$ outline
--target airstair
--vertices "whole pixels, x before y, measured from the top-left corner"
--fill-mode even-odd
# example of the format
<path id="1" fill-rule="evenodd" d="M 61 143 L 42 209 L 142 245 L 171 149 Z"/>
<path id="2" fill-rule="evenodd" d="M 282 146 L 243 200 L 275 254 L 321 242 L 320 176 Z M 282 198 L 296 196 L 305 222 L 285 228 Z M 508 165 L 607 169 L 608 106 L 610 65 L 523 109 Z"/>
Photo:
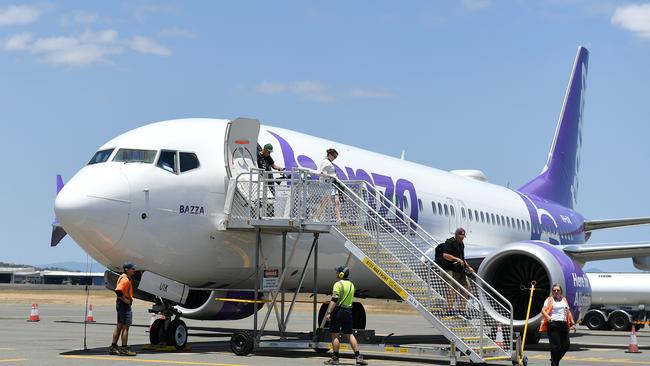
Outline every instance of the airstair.
<path id="1" fill-rule="evenodd" d="M 304 170 L 295 170 L 280 178 L 254 168 L 230 180 L 226 199 L 227 227 L 233 229 L 281 227 L 291 231 L 329 232 L 343 241 L 346 249 L 400 297 L 416 310 L 450 342 L 451 349 L 477 363 L 499 360 L 516 362 L 518 358 L 516 343 L 513 339 L 512 305 L 492 287 L 477 275 L 468 275 L 469 285 L 467 289 L 452 278 L 433 261 L 435 246 L 440 244 L 379 190 L 363 181 L 341 181 L 336 178 L 326 177 Z"/>

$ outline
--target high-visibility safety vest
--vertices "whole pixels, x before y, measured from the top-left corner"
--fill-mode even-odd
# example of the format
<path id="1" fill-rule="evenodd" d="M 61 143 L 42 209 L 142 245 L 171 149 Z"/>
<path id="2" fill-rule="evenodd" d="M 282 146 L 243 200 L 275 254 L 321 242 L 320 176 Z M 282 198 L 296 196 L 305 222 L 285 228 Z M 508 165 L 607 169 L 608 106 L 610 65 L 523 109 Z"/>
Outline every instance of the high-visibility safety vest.
<path id="1" fill-rule="evenodd" d="M 562 300 L 565 305 L 566 321 L 569 328 L 574 324 L 570 308 L 567 301 L 564 296 Z M 546 306 L 542 311 L 550 315 L 552 313 L 554 300 L 552 296 L 546 300 Z M 541 326 L 540 324 L 539 332 L 546 332 L 548 328 L 548 323 L 547 319 L 543 316 Z"/>
<path id="2" fill-rule="evenodd" d="M 355 288 L 352 282 L 346 279 L 338 281 L 334 284 L 333 289 L 333 297 L 338 298 L 338 305 L 342 307 L 351 308 L 354 298 Z"/>

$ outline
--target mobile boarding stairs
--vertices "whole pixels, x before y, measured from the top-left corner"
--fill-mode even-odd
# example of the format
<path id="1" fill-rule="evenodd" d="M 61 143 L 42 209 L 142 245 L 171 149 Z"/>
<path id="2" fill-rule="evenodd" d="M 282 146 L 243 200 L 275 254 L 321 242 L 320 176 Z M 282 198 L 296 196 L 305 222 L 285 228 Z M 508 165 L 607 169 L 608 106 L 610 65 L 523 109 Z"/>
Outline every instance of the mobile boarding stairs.
<path id="1" fill-rule="evenodd" d="M 460 285 L 433 261 L 434 249 L 438 242 L 377 189 L 363 181 L 341 181 L 336 178 L 323 176 L 304 170 L 295 170 L 278 178 L 276 174 L 254 168 L 230 179 L 224 211 L 228 214 L 227 228 L 235 230 L 253 230 L 257 232 L 258 247 L 255 264 L 259 272 L 259 246 L 262 230 L 283 231 L 283 261 L 279 287 L 271 293 L 272 300 L 260 331 L 257 326 L 257 311 L 254 316 L 254 333 L 234 341 L 245 348 L 242 353 L 251 352 L 254 347 L 271 347 L 296 348 L 289 342 L 263 342 L 261 336 L 272 308 L 278 316 L 275 306 L 280 290 L 282 301 L 282 319 L 278 322 L 282 339 L 296 298 L 295 293 L 285 320 L 284 312 L 284 293 L 286 232 L 314 233 L 314 240 L 309 256 L 314 252 L 313 265 L 316 270 L 318 249 L 317 244 L 319 233 L 330 233 L 345 243 L 345 248 L 400 297 L 419 313 L 449 341 L 449 346 L 435 355 L 448 355 L 453 365 L 457 357 L 465 357 L 475 364 L 500 360 L 518 363 L 519 358 L 517 342 L 513 336 L 512 305 L 491 286 L 477 275 L 468 276 L 469 290 Z M 316 276 L 314 273 L 314 334 L 306 347 L 325 350 L 332 345 L 316 336 Z M 456 303 L 449 305 L 447 297 L 454 293 L 457 302 L 461 296 L 466 299 L 467 309 L 460 312 Z M 296 294 L 301 290 L 307 266 L 305 262 Z M 257 278 L 255 292 L 260 290 Z M 418 355 L 433 354 L 420 351 Z"/>

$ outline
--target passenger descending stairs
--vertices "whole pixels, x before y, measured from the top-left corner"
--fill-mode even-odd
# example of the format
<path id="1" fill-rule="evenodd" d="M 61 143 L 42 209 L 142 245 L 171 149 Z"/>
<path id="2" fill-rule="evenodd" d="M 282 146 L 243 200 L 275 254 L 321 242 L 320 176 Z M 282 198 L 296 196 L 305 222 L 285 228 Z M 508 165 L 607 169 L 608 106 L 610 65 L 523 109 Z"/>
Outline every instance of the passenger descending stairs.
<path id="1" fill-rule="evenodd" d="M 340 189 L 344 182 L 335 185 L 343 202 L 340 209 L 343 223 L 332 226 L 331 233 L 345 241 L 345 247 L 389 287 L 423 316 L 473 362 L 514 359 L 511 340 L 512 328 L 512 312 L 508 302 L 486 283 L 476 276 L 471 282 L 469 294 L 433 262 L 434 250 L 427 250 L 435 247 L 438 243 L 403 212 L 373 188 L 364 183 L 345 182 L 345 189 Z M 455 293 L 456 302 L 450 306 L 447 298 L 451 292 Z M 460 295 L 468 299 L 466 309 L 461 309 Z"/>

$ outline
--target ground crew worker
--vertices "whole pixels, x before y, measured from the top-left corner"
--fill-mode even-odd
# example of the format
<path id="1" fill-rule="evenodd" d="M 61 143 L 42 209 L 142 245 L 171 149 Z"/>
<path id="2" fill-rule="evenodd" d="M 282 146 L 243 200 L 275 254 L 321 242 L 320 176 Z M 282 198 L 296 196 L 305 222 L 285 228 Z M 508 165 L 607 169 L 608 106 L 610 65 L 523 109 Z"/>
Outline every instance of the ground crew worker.
<path id="1" fill-rule="evenodd" d="M 352 307 L 355 290 L 354 284 L 348 279 L 349 275 L 349 268 L 342 266 L 335 269 L 338 280 L 333 287 L 332 298 L 326 313 L 326 318 L 330 323 L 330 331 L 332 338 L 333 357 L 323 363 L 330 365 L 339 365 L 339 351 L 340 345 L 339 336 L 342 330 L 343 335 L 347 338 L 354 352 L 357 365 L 367 365 L 367 363 L 363 358 L 359 351 L 359 347 L 356 339 L 352 332 Z"/>
<path id="2" fill-rule="evenodd" d="M 132 323 L 132 313 L 131 306 L 133 302 L 133 296 L 132 277 L 136 271 L 136 267 L 133 263 L 125 262 L 123 266 L 124 273 L 118 279 L 115 291 L 117 297 L 116 301 L 117 319 L 116 327 L 113 334 L 112 343 L 110 347 L 109 353 L 113 355 L 130 356 L 134 356 L 137 354 L 128 347 L 128 338 L 129 328 Z M 122 347 L 117 347 L 117 341 L 121 337 Z"/>

